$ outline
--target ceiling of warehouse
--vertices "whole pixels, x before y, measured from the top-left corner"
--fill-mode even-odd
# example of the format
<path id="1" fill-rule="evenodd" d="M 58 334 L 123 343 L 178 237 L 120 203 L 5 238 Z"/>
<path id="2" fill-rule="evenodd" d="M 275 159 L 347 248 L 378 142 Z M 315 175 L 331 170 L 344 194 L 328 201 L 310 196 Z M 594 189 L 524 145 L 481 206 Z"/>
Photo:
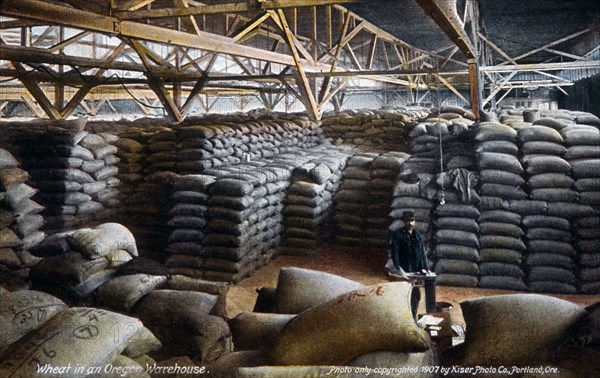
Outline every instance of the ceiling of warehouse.
<path id="1" fill-rule="evenodd" d="M 478 0 L 483 27 L 483 33 L 496 45 L 510 56 L 514 57 L 582 30 L 600 25 L 600 0 L 539 0 L 535 1 L 511 0 Z M 451 42 L 419 5 L 413 0 L 396 1 L 392 0 L 368 0 L 344 5 L 349 9 L 397 37 L 421 49 L 434 50 L 445 47 Z M 542 62 L 555 55 L 543 51 L 526 58 L 522 61 L 527 63 Z M 572 39 L 555 46 L 555 48 L 576 53 L 578 46 Z M 461 14 L 465 1 L 458 1 L 457 8 Z M 591 42 L 596 44 L 600 42 L 597 38 Z"/>
<path id="2" fill-rule="evenodd" d="M 593 0 L 212 0 L 0 0 L 0 77 L 13 77 L 4 81 L 8 87 L 18 79 L 53 118 L 67 117 L 91 89 L 113 85 L 130 85 L 144 91 L 147 85 L 172 118 L 183 118 L 191 99 L 209 89 L 227 91 L 231 89 L 260 94 L 268 109 L 290 93 L 317 118 L 330 101 L 338 101 L 345 92 L 386 89 L 408 89 L 414 102 L 421 101 L 431 89 L 444 85 L 463 103 L 477 102 L 477 91 L 464 92 L 475 87 L 486 94 L 483 105 L 501 91 L 538 86 L 552 86 L 561 89 L 577 80 L 600 72 L 600 1 Z M 62 93 L 65 85 L 79 89 L 66 106 Z M 426 91 L 422 98 L 415 97 L 418 91 Z M 55 93 L 60 94 L 53 103 L 49 99 Z"/>

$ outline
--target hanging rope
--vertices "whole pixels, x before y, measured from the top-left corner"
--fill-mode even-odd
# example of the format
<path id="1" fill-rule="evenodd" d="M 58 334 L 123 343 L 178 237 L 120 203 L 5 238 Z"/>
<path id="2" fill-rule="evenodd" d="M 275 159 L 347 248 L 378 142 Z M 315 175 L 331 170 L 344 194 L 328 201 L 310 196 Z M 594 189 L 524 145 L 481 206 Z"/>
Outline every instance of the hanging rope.
<path id="1" fill-rule="evenodd" d="M 445 191 L 444 178 L 443 155 L 443 151 L 442 134 L 441 129 L 443 125 L 442 123 L 438 121 L 437 124 L 438 129 L 439 149 L 440 173 L 440 179 L 441 189 L 439 195 L 439 204 L 444 206 L 445 202 L 445 196 L 444 189 Z M 438 119 L 441 113 L 440 90 L 439 81 L 436 74 L 436 81 L 437 113 Z"/>

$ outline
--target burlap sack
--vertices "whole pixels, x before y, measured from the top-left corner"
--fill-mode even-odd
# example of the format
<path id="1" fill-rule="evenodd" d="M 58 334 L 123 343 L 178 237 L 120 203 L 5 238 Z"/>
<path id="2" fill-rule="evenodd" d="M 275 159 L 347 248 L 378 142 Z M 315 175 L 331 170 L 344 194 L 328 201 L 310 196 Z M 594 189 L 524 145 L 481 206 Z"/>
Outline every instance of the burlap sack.
<path id="1" fill-rule="evenodd" d="M 335 275 L 328 273 L 306 269 L 298 268 L 282 268 L 279 274 L 277 286 L 275 294 L 275 307 L 274 312 L 278 313 L 297 314 L 309 308 L 320 304 L 337 297 L 342 294 L 363 287 L 360 283 Z"/>
<path id="2" fill-rule="evenodd" d="M 255 312 L 244 312 L 229 320 L 229 326 L 232 334 L 234 347 L 236 351 L 243 350 L 257 350 L 270 349 L 273 345 L 279 333 L 288 322 L 295 317 L 295 315 L 287 314 L 259 313 Z"/>
<path id="3" fill-rule="evenodd" d="M 268 360 L 264 351 L 252 350 L 247 350 L 243 351 L 237 351 L 225 354 L 217 359 L 206 364 L 206 369 L 209 373 L 211 377 L 220 378 L 228 378 L 235 377 L 237 368 L 242 367 L 253 367 L 268 364 Z"/>
<path id="4" fill-rule="evenodd" d="M 69 238 L 70 243 L 74 249 L 91 258 L 96 258 L 120 250 L 126 250 L 133 256 L 138 256 L 137 248 L 134 236 L 125 226 L 115 223 L 104 223 L 92 229 L 83 229 L 75 231 Z"/>
<path id="5" fill-rule="evenodd" d="M 333 376 L 343 378 L 354 378 L 365 377 L 365 371 L 355 372 L 355 367 L 333 366 L 260 366 L 256 367 L 242 367 L 238 368 L 236 377 L 241 378 L 329 378 Z"/>
<path id="6" fill-rule="evenodd" d="M 156 276 L 145 274 L 134 274 L 132 275 L 126 275 L 115 277 L 98 288 L 96 295 L 97 301 L 102 305 L 117 309 L 129 310 L 145 295 L 155 289 L 164 285 L 168 278 L 164 276 Z"/>
<path id="7" fill-rule="evenodd" d="M 206 318 L 217 301 L 217 296 L 205 293 L 192 291 L 164 290 L 155 290 L 150 292 L 144 297 L 135 310 L 135 312 L 143 321 L 148 320 L 152 323 L 167 325 L 184 329 L 192 330 Z"/>
<path id="8" fill-rule="evenodd" d="M 327 364 L 331 365 L 345 362 L 360 355 L 379 350 L 387 350 L 403 352 L 421 352 L 428 349 L 426 337 L 413 320 L 410 304 L 412 287 L 409 283 L 395 282 L 365 287 L 339 296 L 329 301 L 304 311 L 286 325 L 277 338 L 271 352 L 273 363 L 277 365 L 312 365 Z"/>
<path id="9" fill-rule="evenodd" d="M 49 364 L 53 367 L 71 367 L 69 371 L 63 371 L 62 377 L 73 377 L 86 375 L 86 373 L 75 373 L 76 366 L 83 367 L 86 372 L 88 367 L 103 367 L 115 359 L 123 350 L 136 331 L 143 327 L 142 323 L 137 319 L 108 311 L 83 307 L 79 307 L 66 310 L 55 316 L 36 330 L 30 333 L 0 353 L 0 376 L 29 377 L 35 376 L 39 365 Z"/>
<path id="10" fill-rule="evenodd" d="M 465 366 L 473 366 L 524 365 L 547 361 L 550 351 L 563 339 L 567 336 L 570 329 L 579 319 L 586 315 L 586 311 L 578 305 L 562 300 L 546 296 L 533 294 L 513 294 L 476 299 L 460 302 L 467 329 L 464 356 L 457 362 Z"/>
<path id="11" fill-rule="evenodd" d="M 2 293 L 0 296 L 0 330 L 0 350 L 1 350 L 23 337 L 26 333 L 39 327 L 57 314 L 68 307 L 59 299 L 46 293 L 37 291 L 22 290 L 20 291 Z"/>
<path id="12" fill-rule="evenodd" d="M 128 341 L 127 345 L 122 353 L 123 355 L 131 358 L 135 358 L 153 351 L 157 350 L 161 347 L 161 343 L 151 331 L 147 327 L 142 327 L 136 331 Z"/>

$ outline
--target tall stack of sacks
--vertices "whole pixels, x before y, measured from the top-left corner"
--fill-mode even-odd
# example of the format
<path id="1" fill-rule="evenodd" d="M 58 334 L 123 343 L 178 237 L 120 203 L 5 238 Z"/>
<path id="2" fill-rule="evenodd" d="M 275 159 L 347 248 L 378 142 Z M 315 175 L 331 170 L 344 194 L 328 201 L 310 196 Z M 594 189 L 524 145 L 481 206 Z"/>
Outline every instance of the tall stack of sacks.
<path id="1" fill-rule="evenodd" d="M 116 156 L 117 149 L 113 144 L 117 141 L 117 137 L 111 134 L 95 134 L 84 131 L 85 120 L 73 121 L 41 121 L 25 125 L 14 124 L 8 132 L 12 137 L 12 142 L 24 168 L 31 174 L 31 182 L 39 191 L 35 198 L 46 208 L 43 214 L 46 221 L 45 230 L 49 233 L 57 232 L 97 221 L 105 220 L 111 217 L 113 212 L 107 209 L 113 209 L 119 205 L 118 194 L 117 164 L 119 160 Z"/>
<path id="2" fill-rule="evenodd" d="M 369 190 L 371 166 L 378 153 L 356 153 L 348 161 L 343 173 L 343 177 L 338 191 L 334 197 L 334 221 L 336 225 L 336 243 L 348 245 L 368 247 L 369 243 L 364 239 L 366 228 L 365 219 L 370 201 L 368 194 Z"/>
<path id="3" fill-rule="evenodd" d="M 442 159 L 444 165 L 444 169 L 465 168 L 473 168 L 475 164 L 471 145 L 468 137 L 470 128 L 473 124 L 472 119 L 464 118 L 461 115 L 456 113 L 460 109 L 456 109 L 452 112 L 449 111 L 438 114 L 431 114 L 427 119 L 413 127 L 409 133 L 411 154 L 416 157 Z"/>
<path id="4" fill-rule="evenodd" d="M 26 171 L 19 168 L 19 163 L 10 152 L 0 149 L 0 264 L 18 273 L 24 280 L 27 276 L 28 268 L 37 263 L 38 259 L 31 255 L 30 250 L 45 238 L 45 233 L 40 230 L 44 222 L 43 217 L 39 214 L 44 208 L 30 198 L 38 191 L 25 183 L 29 177 Z"/>
<path id="5" fill-rule="evenodd" d="M 140 195 L 136 197 L 139 201 L 143 200 L 147 201 L 146 210 L 139 204 L 136 225 L 130 226 L 131 230 L 139 241 L 138 246 L 145 257 L 149 257 L 162 262 L 166 257 L 165 251 L 172 228 L 168 224 L 170 218 L 169 213 L 174 203 L 171 197 L 173 181 L 177 175 L 173 172 L 167 171 L 159 171 L 145 177 L 143 182 L 139 185 Z"/>
<path id="6" fill-rule="evenodd" d="M 325 114 L 322 121 L 322 126 L 325 136 L 335 144 L 339 145 L 344 144 L 353 146 L 364 151 L 409 151 L 406 130 L 411 123 L 426 117 L 428 112 L 425 108 L 413 107 L 391 109 L 362 111 L 350 110 L 333 114 Z"/>
<path id="7" fill-rule="evenodd" d="M 284 212 L 284 233 L 281 253 L 289 255 L 313 255 L 332 240 L 335 234 L 333 228 L 333 198 L 340 184 L 344 167 L 349 156 L 348 152 L 341 148 L 327 145 L 323 147 L 316 147 L 307 151 L 309 161 L 294 170 L 291 183 L 287 190 Z"/>
<path id="8" fill-rule="evenodd" d="M 436 183 L 439 189 L 434 214 L 433 227 L 434 225 L 433 238 L 435 244 L 431 251 L 430 255 L 433 259 L 434 270 L 437 275 L 436 284 L 452 286 L 474 287 L 478 285 L 479 237 L 479 227 L 477 221 L 480 213 L 476 206 L 480 200 L 474 188 L 477 183 L 475 174 L 465 169 L 455 169 L 450 171 L 442 173 L 437 176 Z"/>
<path id="9" fill-rule="evenodd" d="M 179 273 L 189 276 L 198 276 L 195 271 L 203 268 L 202 260 L 206 257 L 219 257 L 206 254 L 201 245 L 206 232 L 205 228 L 208 221 L 208 187 L 215 182 L 215 177 L 207 175 L 181 175 L 173 179 L 173 193 L 171 197 L 174 205 L 168 213 L 170 219 L 167 224 L 172 228 L 166 251 L 169 256 L 166 261 L 166 266 Z"/>
<path id="10" fill-rule="evenodd" d="M 44 258 L 30 270 L 30 276 L 34 287 L 43 288 L 67 299 L 78 301 L 86 299 L 100 286 L 115 276 L 119 268 L 137 255 L 137 248 L 134 237 L 128 229 L 122 225 L 114 223 L 105 223 L 93 228 L 86 228 L 54 234 L 48 237 L 31 251 L 34 255 Z"/>
<path id="11" fill-rule="evenodd" d="M 434 206 L 434 199 L 436 191 L 433 174 L 427 173 L 415 173 L 409 169 L 401 168 L 401 173 L 397 176 L 394 187 L 392 204 L 390 213 L 388 214 L 392 223 L 389 227 L 388 241 L 392 233 L 404 225 L 401 217 L 404 211 L 414 211 L 416 220 L 415 228 L 422 233 L 427 250 L 431 223 L 432 225 L 432 210 Z"/>
<path id="12" fill-rule="evenodd" d="M 178 173 L 202 173 L 207 169 L 240 163 L 246 158 L 253 160 L 271 157 L 279 153 L 287 152 L 300 148 L 308 148 L 320 144 L 322 140 L 322 130 L 316 128 L 316 124 L 303 117 L 285 116 L 281 117 L 277 115 L 260 117 L 255 119 L 250 117 L 216 115 L 199 119 L 193 118 L 175 129 L 177 150 L 174 154 Z M 164 156 L 171 160 L 172 156 Z"/>
<path id="13" fill-rule="evenodd" d="M 552 208 L 558 203 L 577 203 L 578 193 L 573 190 L 574 182 L 570 175 L 571 165 L 561 157 L 566 153 L 563 139 L 559 132 L 553 128 L 534 123 L 534 125 L 519 130 L 519 140 L 523 154 L 522 158 L 527 176 L 526 184 L 530 200 L 548 204 L 548 214 L 542 211 L 535 213 L 531 212 L 523 217 L 522 223 L 527 241 L 527 256 L 525 262 L 529 289 L 533 291 L 573 293 L 576 291 L 576 277 L 575 273 L 576 259 L 575 251 L 572 247 L 572 239 L 568 214 L 555 213 L 551 214 Z"/>
<path id="14" fill-rule="evenodd" d="M 118 178 L 122 181 L 120 198 L 121 202 L 118 220 L 126 225 L 136 237 L 139 248 L 144 256 L 149 255 L 159 256 L 161 251 L 156 247 L 164 242 L 161 232 L 164 222 L 161 218 L 161 206 L 158 206 L 164 198 L 163 189 L 147 181 L 148 175 L 154 173 L 150 166 L 154 164 L 154 160 L 149 158 L 151 153 L 150 148 L 150 139 L 158 133 L 169 130 L 155 120 L 144 119 L 125 124 L 126 129 L 119 133 L 120 139 L 117 143 L 118 151 L 117 155 L 121 160 L 119 164 L 119 173 Z"/>
<path id="15" fill-rule="evenodd" d="M 364 236 L 366 241 L 372 246 L 386 248 L 389 235 L 388 232 L 391 222 L 389 215 L 390 210 L 394 201 L 394 190 L 396 183 L 396 178 L 400 172 L 403 164 L 410 156 L 402 152 L 386 152 L 376 157 L 371 164 L 370 178 L 367 195 L 369 199 L 369 203 L 366 210 L 366 217 L 364 220 L 366 228 Z"/>
<path id="16" fill-rule="evenodd" d="M 592 207 L 595 211 L 572 220 L 574 233 L 576 237 L 575 245 L 579 256 L 578 289 L 581 293 L 594 294 L 600 293 L 600 230 L 600 168 L 600 119 L 588 113 L 578 113 L 574 116 L 576 123 L 560 129 L 560 132 L 564 139 L 567 147 L 567 151 L 564 157 L 572 167 L 571 175 L 575 182 L 574 188 L 579 194 L 579 204 Z"/>
<path id="17" fill-rule="evenodd" d="M 289 184 L 292 168 L 282 162 L 270 162 L 262 160 L 216 169 L 207 170 L 205 174 L 214 175 L 217 181 L 208 187 L 208 220 L 202 242 L 204 255 L 211 257 L 194 259 L 201 275 L 195 277 L 218 281 L 238 282 L 266 263 L 273 255 L 275 251 L 274 247 L 280 243 L 282 228 L 282 213 L 285 190 Z M 176 273 L 186 274 L 190 271 L 180 271 L 174 267 L 170 269 Z"/>
<path id="18" fill-rule="evenodd" d="M 522 238 L 524 234 L 520 224 L 522 215 L 520 210 L 527 212 L 529 208 L 526 193 L 522 190 L 524 170 L 518 158 L 517 133 L 512 127 L 498 123 L 487 122 L 479 124 L 474 134 L 480 180 L 479 192 L 481 199 L 479 206 L 481 214 L 478 219 L 480 237 L 479 241 L 480 247 L 479 283 L 480 287 L 520 290 L 528 289 L 524 282 L 525 273 L 522 268 L 523 256 L 527 250 Z"/>

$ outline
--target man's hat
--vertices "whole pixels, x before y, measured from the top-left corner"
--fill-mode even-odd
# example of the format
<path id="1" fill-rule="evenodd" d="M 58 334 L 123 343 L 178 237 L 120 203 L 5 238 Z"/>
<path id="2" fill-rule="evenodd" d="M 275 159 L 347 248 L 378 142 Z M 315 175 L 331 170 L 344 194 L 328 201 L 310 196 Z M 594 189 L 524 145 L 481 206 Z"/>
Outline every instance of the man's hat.
<path id="1" fill-rule="evenodd" d="M 404 211 L 401 216 L 400 219 L 400 220 L 405 221 L 412 221 L 416 220 L 415 215 L 413 211 Z"/>

